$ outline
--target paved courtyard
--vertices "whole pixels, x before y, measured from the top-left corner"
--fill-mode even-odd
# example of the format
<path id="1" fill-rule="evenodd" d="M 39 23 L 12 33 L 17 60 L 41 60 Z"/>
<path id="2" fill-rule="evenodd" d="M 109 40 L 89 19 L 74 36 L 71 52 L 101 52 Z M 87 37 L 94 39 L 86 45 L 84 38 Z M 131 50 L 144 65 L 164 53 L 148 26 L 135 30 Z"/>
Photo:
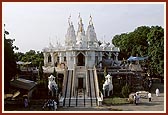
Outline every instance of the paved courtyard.
<path id="1" fill-rule="evenodd" d="M 140 99 L 140 103 L 138 105 L 132 104 L 116 105 L 108 106 L 104 105 L 100 107 L 90 107 L 86 108 L 85 106 L 85 108 L 81 107 L 59 107 L 57 111 L 54 112 L 59 112 L 63 111 L 61 112 L 72 111 L 70 112 L 75 111 L 96 111 L 94 112 L 103 111 L 108 111 L 106 112 L 115 111 L 156 111 L 163 112 L 164 110 L 164 101 L 167 101 L 165 100 L 164 99 L 164 86 L 163 84 L 159 84 L 159 85 L 153 87 L 152 92 L 152 100 L 150 103 L 148 99 L 144 99 L 142 98 Z M 6 107 L 5 107 L 7 111 L 43 111 L 42 109 L 42 105 L 31 105 L 31 107 L 29 108 L 19 107 L 19 108 L 15 106 L 9 107 L 10 106 Z M 160 92 L 161 92 L 159 97 L 156 97 L 155 93 L 154 93 L 156 88 L 157 86 L 160 90 Z M 166 110 L 166 107 L 165 108 Z"/>
<path id="2" fill-rule="evenodd" d="M 164 111 L 164 101 L 167 101 L 165 100 L 164 99 L 164 84 L 159 83 L 155 83 L 154 85 L 153 83 L 153 86 L 151 90 L 152 96 L 152 100 L 150 103 L 148 99 L 142 98 L 140 99 L 140 103 L 138 105 L 132 104 L 116 105 L 110 106 L 106 106 L 104 105 L 100 107 L 84 108 L 78 108 L 74 107 L 73 109 L 73 107 L 69 108 L 59 108 L 58 111 Z M 159 88 L 161 93 L 159 97 L 156 97 L 155 93 L 155 89 L 158 88 Z M 165 108 L 166 110 L 166 107 Z"/>
<path id="3" fill-rule="evenodd" d="M 164 93 L 161 93 L 159 97 L 156 97 L 153 93 L 153 97 L 151 102 L 148 101 L 148 99 L 140 99 L 140 103 L 139 105 L 131 104 L 118 105 L 112 106 L 104 106 L 104 105 L 100 107 L 84 108 L 69 107 L 67 108 L 59 108 L 58 111 L 164 111 Z"/>

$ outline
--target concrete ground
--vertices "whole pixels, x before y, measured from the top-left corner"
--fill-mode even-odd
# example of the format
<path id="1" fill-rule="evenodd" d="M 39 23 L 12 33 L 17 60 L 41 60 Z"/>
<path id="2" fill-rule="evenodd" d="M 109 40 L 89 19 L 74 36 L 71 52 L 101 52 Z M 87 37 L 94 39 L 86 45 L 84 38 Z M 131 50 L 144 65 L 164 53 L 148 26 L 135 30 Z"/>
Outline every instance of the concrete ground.
<path id="1" fill-rule="evenodd" d="M 75 111 L 94 111 L 92 112 L 105 111 L 109 112 L 112 111 L 156 111 L 154 112 L 158 111 L 161 112 L 165 111 L 164 108 L 164 102 L 166 102 L 166 100 L 164 98 L 164 84 L 156 84 L 153 86 L 152 93 L 152 100 L 150 103 L 148 99 L 140 99 L 140 103 L 138 105 L 132 104 L 115 105 L 108 106 L 104 105 L 103 105 L 100 107 L 90 107 L 86 108 L 80 107 L 60 107 L 54 112 L 58 112 Z M 31 105 L 29 108 L 19 107 L 15 105 L 9 106 L 8 104 L 5 108 L 5 111 L 45 111 L 42 108 L 43 105 Z M 161 93 L 160 92 L 160 96 L 158 97 L 155 96 L 155 89 L 158 88 L 159 88 Z M 166 107 L 165 108 L 166 110 Z"/>
<path id="2" fill-rule="evenodd" d="M 141 98 L 140 101 L 140 103 L 138 105 L 132 104 L 117 105 L 107 106 L 104 105 L 100 107 L 84 108 L 69 107 L 67 108 L 59 108 L 58 111 L 158 111 L 162 112 L 165 111 L 166 107 L 164 109 L 164 102 L 166 102 L 166 100 L 164 98 L 164 84 L 163 84 L 158 83 L 154 84 L 151 90 L 152 96 L 152 100 L 150 103 L 148 99 Z M 158 88 L 159 88 L 161 93 L 159 97 L 156 97 L 155 93 L 155 89 Z"/>
<path id="3" fill-rule="evenodd" d="M 157 97 L 153 94 L 152 93 L 153 97 L 151 102 L 150 103 L 148 99 L 140 99 L 140 103 L 138 105 L 132 104 L 116 105 L 110 106 L 106 106 L 104 105 L 100 107 L 84 108 L 70 107 L 64 108 L 66 107 L 62 108 L 59 108 L 58 111 L 164 111 L 164 95 L 162 92 L 159 97 Z"/>

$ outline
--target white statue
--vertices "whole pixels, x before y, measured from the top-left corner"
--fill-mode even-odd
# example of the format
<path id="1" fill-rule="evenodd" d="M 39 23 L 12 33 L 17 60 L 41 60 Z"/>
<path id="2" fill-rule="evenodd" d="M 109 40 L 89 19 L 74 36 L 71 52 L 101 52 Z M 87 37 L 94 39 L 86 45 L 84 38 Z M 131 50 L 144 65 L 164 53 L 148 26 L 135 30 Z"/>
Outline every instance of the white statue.
<path id="1" fill-rule="evenodd" d="M 52 75 L 51 74 L 49 78 L 48 76 L 48 84 L 49 94 L 50 92 L 52 96 L 56 96 L 57 95 L 58 87 L 55 81 L 55 77 Z"/>
<path id="2" fill-rule="evenodd" d="M 110 76 L 109 73 L 106 77 L 105 75 L 105 83 L 103 85 L 103 93 L 105 97 L 106 92 L 106 90 L 108 94 L 106 95 L 109 96 L 110 96 L 110 91 L 112 91 L 111 95 L 112 93 L 113 95 L 113 87 L 112 80 L 112 76 Z"/>

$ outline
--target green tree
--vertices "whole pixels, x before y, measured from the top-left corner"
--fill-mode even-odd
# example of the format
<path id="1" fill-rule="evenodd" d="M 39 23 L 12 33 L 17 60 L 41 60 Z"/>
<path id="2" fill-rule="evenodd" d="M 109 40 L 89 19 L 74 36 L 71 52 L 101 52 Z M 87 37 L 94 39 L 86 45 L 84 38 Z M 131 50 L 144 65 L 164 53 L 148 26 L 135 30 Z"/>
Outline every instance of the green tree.
<path id="1" fill-rule="evenodd" d="M 164 29 L 162 27 L 158 26 L 152 26 L 149 35 L 148 33 L 148 38 L 147 40 L 149 44 L 148 53 L 149 59 L 150 63 L 149 61 L 149 66 L 153 75 L 155 74 L 155 75 L 159 76 L 163 76 L 164 72 Z"/>
<path id="2" fill-rule="evenodd" d="M 38 75 L 41 81 L 43 78 L 43 72 L 42 63 L 40 61 L 39 68 Z"/>
<path id="3" fill-rule="evenodd" d="M 146 57 L 146 56 L 150 57 L 148 59 L 148 68 L 150 68 L 150 73 L 154 75 L 161 76 L 159 75 L 163 76 L 164 70 L 164 30 L 162 27 L 158 26 L 154 26 L 150 27 L 146 26 L 142 26 L 137 28 L 132 32 L 128 33 L 123 33 L 120 35 L 115 35 L 112 40 L 112 42 L 115 46 L 120 48 L 120 50 L 119 59 L 121 60 L 124 58 L 128 59 L 127 58 L 132 55 L 132 56 L 136 56 L 138 53 L 138 56 Z M 143 64 L 143 65 L 147 66 L 147 65 Z M 140 62 L 143 63 L 145 62 Z"/>
<path id="4" fill-rule="evenodd" d="M 7 92 L 8 92 L 10 84 L 10 80 L 15 77 L 15 76 L 17 73 L 17 69 L 15 57 L 14 53 L 13 49 L 14 51 L 15 46 L 13 46 L 13 41 L 15 41 L 11 39 L 7 39 L 6 36 L 7 35 L 9 35 L 9 32 L 5 30 L 4 31 L 4 91 Z"/>
<path id="5" fill-rule="evenodd" d="M 142 26 L 137 28 L 132 32 L 128 33 L 123 33 L 120 35 L 115 35 L 112 40 L 112 43 L 117 47 L 119 47 L 121 52 L 120 51 L 119 59 L 126 58 L 127 58 L 132 55 L 135 56 L 137 53 L 140 56 L 146 56 L 147 54 L 148 49 L 147 34 L 149 33 L 150 29 L 151 28 L 146 26 Z"/>
<path id="6" fill-rule="evenodd" d="M 31 62 L 33 67 L 38 67 L 41 61 L 42 66 L 43 64 L 44 66 L 43 61 L 44 59 L 43 54 L 44 53 L 37 51 L 37 52 L 33 50 L 31 50 L 25 53 L 18 52 L 16 53 L 15 54 L 17 58 L 17 61 L 30 62 Z"/>
<path id="7" fill-rule="evenodd" d="M 20 52 L 17 52 L 15 53 L 16 61 L 21 61 L 24 56 L 24 53 Z"/>

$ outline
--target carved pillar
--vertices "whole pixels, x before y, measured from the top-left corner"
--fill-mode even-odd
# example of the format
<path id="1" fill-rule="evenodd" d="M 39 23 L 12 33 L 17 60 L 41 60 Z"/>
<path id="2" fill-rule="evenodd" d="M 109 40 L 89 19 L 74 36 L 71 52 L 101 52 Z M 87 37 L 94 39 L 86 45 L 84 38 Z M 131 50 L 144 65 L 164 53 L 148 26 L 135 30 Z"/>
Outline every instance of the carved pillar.
<path id="1" fill-rule="evenodd" d="M 89 92 L 88 91 L 88 85 L 89 87 L 88 83 L 87 79 L 88 81 L 88 73 L 89 75 L 88 71 L 88 67 L 86 65 L 86 80 L 85 78 L 86 82 L 85 81 L 86 85 L 86 91 L 87 97 Z"/>
<path id="2" fill-rule="evenodd" d="M 112 54 L 116 55 L 115 56 L 115 60 L 118 61 L 118 57 L 119 53 L 117 52 Z"/>
<path id="3" fill-rule="evenodd" d="M 116 53 L 116 61 L 118 61 L 118 57 L 119 53 L 117 51 Z"/>
<path id="4" fill-rule="evenodd" d="M 60 52 L 59 57 L 59 63 L 62 64 L 60 63 L 64 62 L 64 57 L 62 53 L 63 52 Z"/>
<path id="5" fill-rule="evenodd" d="M 109 52 L 108 58 L 111 59 L 111 52 Z"/>
<path id="6" fill-rule="evenodd" d="M 85 55 L 85 65 L 87 68 L 88 64 L 88 52 L 86 52 Z"/>
<path id="7" fill-rule="evenodd" d="M 76 65 L 76 54 L 77 53 L 73 52 L 74 61 L 74 65 Z"/>
<path id="8" fill-rule="evenodd" d="M 99 62 L 100 61 L 102 61 L 102 52 L 100 52 Z"/>
<path id="9" fill-rule="evenodd" d="M 51 57 L 51 66 L 52 66 L 56 65 L 54 63 L 54 54 L 52 53 L 50 53 Z"/>

